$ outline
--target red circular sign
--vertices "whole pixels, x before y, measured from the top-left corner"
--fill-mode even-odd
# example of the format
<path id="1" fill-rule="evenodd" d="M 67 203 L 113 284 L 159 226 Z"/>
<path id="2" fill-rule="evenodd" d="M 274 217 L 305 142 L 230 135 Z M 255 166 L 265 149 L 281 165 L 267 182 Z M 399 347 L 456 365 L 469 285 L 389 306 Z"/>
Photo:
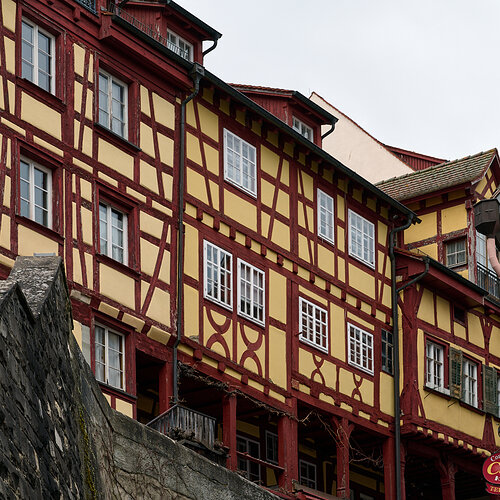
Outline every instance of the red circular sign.
<path id="1" fill-rule="evenodd" d="M 483 475 L 487 482 L 494 484 L 500 484 L 500 453 L 496 453 L 485 460 L 483 467 Z"/>

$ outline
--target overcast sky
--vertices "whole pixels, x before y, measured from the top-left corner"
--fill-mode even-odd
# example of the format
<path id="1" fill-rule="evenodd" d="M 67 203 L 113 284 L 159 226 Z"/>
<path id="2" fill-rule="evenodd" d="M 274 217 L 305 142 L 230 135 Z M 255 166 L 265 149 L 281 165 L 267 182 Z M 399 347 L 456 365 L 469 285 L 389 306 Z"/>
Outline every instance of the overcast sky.
<path id="1" fill-rule="evenodd" d="M 205 66 L 228 83 L 242 83 L 298 90 L 306 96 L 315 91 L 384 143 L 447 159 L 457 158 L 500 146 L 500 0 L 178 0 L 179 4 L 223 34 L 217 49 L 206 57 Z"/>

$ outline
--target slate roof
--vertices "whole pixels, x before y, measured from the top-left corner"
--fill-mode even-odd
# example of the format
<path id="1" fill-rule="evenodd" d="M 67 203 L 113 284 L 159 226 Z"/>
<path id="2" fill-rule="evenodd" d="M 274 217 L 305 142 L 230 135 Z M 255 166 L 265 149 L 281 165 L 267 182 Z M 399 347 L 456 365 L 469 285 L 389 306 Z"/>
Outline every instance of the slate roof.
<path id="1" fill-rule="evenodd" d="M 450 187 L 468 182 L 473 182 L 479 180 L 484 174 L 490 165 L 493 159 L 498 153 L 496 149 L 491 150 L 468 157 L 439 164 L 425 169 L 389 179 L 376 184 L 376 186 L 390 196 L 399 201 L 405 200 Z"/>

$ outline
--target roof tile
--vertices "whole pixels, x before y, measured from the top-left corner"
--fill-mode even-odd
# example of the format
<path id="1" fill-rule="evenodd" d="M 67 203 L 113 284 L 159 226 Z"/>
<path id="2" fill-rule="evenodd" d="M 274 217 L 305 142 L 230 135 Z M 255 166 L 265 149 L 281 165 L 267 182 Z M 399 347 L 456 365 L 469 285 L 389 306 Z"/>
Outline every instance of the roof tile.
<path id="1" fill-rule="evenodd" d="M 480 179 L 489 167 L 493 159 L 498 153 L 496 149 L 492 149 L 472 156 L 435 165 L 423 170 L 417 171 L 377 183 L 376 186 L 390 196 L 398 200 L 405 200 L 430 193 L 467 182 L 472 182 Z"/>

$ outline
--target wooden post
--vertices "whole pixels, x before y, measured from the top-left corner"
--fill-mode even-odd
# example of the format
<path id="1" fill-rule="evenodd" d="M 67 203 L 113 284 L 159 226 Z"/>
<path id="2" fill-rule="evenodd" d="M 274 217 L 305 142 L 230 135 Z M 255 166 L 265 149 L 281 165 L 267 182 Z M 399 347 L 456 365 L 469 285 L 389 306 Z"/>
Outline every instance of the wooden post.
<path id="1" fill-rule="evenodd" d="M 396 467 L 395 460 L 395 445 L 393 437 L 388 437 L 383 444 L 383 451 L 384 473 L 384 482 L 385 500 L 396 500 L 395 468 Z"/>
<path id="2" fill-rule="evenodd" d="M 454 463 L 447 459 L 442 459 L 436 461 L 440 476 L 441 486 L 442 500 L 455 500 L 455 476 L 457 468 Z"/>
<path id="3" fill-rule="evenodd" d="M 400 454 L 401 480 L 401 500 L 406 500 L 405 475 L 405 470 L 407 455 L 407 450 L 406 445 L 402 444 L 401 442 L 400 450 Z"/>
<path id="4" fill-rule="evenodd" d="M 170 406 L 170 402 L 173 395 L 173 387 L 171 373 L 171 362 L 166 361 L 162 366 L 159 373 L 159 413 L 161 414 L 168 410 Z"/>
<path id="5" fill-rule="evenodd" d="M 293 480 L 298 480 L 298 425 L 297 421 L 287 416 L 283 416 L 279 418 L 278 427 L 278 462 L 279 466 L 284 468 L 284 472 L 280 473 L 278 480 L 279 486 L 288 492 L 293 492 Z"/>
<path id="6" fill-rule="evenodd" d="M 223 442 L 225 446 L 229 448 L 229 456 L 226 465 L 229 470 L 237 470 L 237 444 L 236 431 L 237 409 L 237 398 L 235 394 L 231 394 L 223 396 Z"/>
<path id="7" fill-rule="evenodd" d="M 332 418 L 332 421 L 336 424 L 337 432 L 337 496 L 341 498 L 350 498 L 349 475 L 349 451 L 350 447 L 349 443 L 350 435 L 355 425 L 349 423 L 347 418 L 344 417 L 340 419 Z"/>

